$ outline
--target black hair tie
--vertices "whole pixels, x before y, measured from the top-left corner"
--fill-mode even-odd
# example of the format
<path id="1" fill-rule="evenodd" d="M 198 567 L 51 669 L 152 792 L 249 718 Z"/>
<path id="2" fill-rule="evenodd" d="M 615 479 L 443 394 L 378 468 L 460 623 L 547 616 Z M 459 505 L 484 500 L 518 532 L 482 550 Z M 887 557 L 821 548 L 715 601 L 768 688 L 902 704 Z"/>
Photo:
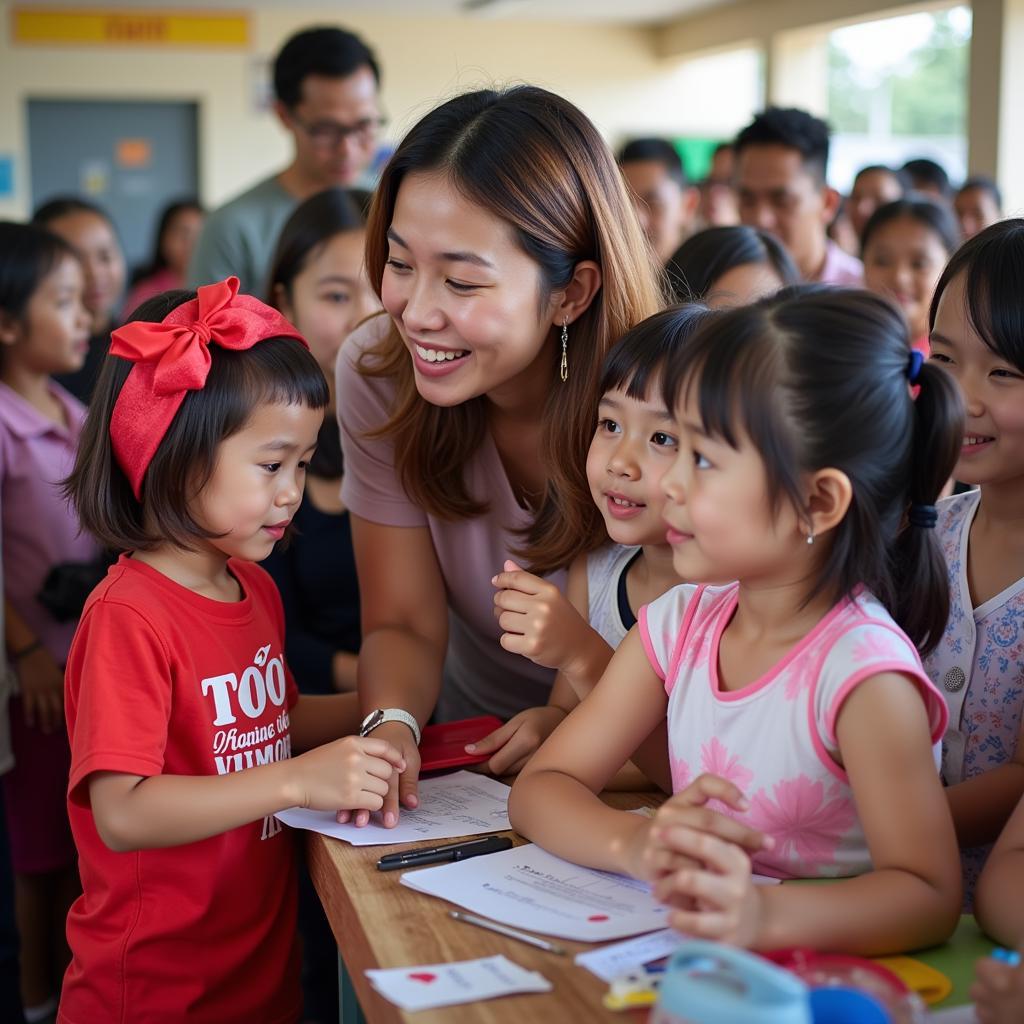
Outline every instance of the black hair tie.
<path id="1" fill-rule="evenodd" d="M 907 367 L 907 376 L 911 384 L 917 383 L 918 379 L 924 359 L 923 353 L 915 348 L 910 351 Z"/>
<path id="2" fill-rule="evenodd" d="M 923 529 L 932 529 L 936 526 L 938 519 L 937 509 L 935 505 L 925 504 L 911 504 L 908 516 L 909 525 Z"/>

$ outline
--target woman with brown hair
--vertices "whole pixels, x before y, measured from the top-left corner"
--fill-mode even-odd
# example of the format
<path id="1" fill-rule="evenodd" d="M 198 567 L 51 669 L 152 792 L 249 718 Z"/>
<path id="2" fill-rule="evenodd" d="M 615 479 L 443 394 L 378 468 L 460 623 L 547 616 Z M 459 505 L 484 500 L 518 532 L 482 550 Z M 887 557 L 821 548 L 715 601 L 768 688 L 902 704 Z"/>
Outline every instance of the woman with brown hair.
<path id="1" fill-rule="evenodd" d="M 338 363 L 337 401 L 346 469 L 342 498 L 350 510 L 362 602 L 363 640 L 358 674 L 365 729 L 401 748 L 408 767 L 384 804 L 384 823 L 396 823 L 399 804 L 417 806 L 419 729 L 433 716 L 446 721 L 482 713 L 519 717 L 523 739 L 535 746 L 563 716 L 550 697 L 553 673 L 501 648 L 490 579 L 510 556 L 562 584 L 564 566 L 603 538 L 603 522 L 589 495 L 584 462 L 594 426 L 600 365 L 609 347 L 630 327 L 658 309 L 662 301 L 654 258 L 645 241 L 612 157 L 590 120 L 568 102 L 540 88 L 521 86 L 503 91 L 482 90 L 453 98 L 427 115 L 410 131 L 385 169 L 368 224 L 367 269 L 387 313 L 367 322 L 343 348 Z"/>

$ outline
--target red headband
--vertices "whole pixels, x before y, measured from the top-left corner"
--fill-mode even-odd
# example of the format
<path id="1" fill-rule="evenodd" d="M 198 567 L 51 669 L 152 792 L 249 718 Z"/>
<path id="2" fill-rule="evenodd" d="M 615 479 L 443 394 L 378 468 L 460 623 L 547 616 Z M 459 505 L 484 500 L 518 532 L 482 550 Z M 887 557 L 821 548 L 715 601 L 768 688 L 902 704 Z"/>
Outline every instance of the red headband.
<path id="1" fill-rule="evenodd" d="M 134 321 L 113 331 L 109 353 L 135 363 L 116 399 L 109 430 L 115 457 L 128 479 L 137 499 L 148 467 L 188 391 L 203 389 L 211 366 L 210 343 L 238 351 L 249 349 L 259 342 L 276 337 L 294 338 L 308 348 L 302 336 L 280 313 L 251 296 L 238 294 L 239 278 L 231 277 L 224 281 L 198 288 L 198 298 L 174 308 L 161 323 Z"/>

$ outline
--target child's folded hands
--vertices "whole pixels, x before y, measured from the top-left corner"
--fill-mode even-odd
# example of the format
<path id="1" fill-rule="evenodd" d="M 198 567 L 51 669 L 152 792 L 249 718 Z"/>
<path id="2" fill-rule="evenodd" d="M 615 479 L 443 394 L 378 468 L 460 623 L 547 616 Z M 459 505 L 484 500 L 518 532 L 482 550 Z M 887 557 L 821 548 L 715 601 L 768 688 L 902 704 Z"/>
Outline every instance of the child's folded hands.
<path id="1" fill-rule="evenodd" d="M 715 801 L 741 814 L 749 806 L 741 791 L 734 784 L 718 776 L 705 774 L 668 800 L 652 819 L 640 857 L 637 875 L 652 882 L 655 897 L 672 908 L 670 923 L 678 930 L 691 935 L 747 946 L 753 943 L 758 932 L 761 912 L 760 895 L 752 880 L 751 855 L 772 845 L 774 839 L 713 807 Z"/>

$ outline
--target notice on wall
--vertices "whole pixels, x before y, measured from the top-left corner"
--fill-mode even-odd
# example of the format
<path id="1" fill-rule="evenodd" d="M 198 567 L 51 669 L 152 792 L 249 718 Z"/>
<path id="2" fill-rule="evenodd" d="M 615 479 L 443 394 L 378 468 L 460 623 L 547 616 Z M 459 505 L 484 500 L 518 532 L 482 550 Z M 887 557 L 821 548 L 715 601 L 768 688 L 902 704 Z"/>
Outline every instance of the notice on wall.
<path id="1" fill-rule="evenodd" d="M 73 45 L 244 48 L 249 45 L 249 23 L 245 13 L 206 13 L 123 8 L 104 9 L 28 6 L 15 7 L 12 13 L 12 42 L 16 45 Z"/>

